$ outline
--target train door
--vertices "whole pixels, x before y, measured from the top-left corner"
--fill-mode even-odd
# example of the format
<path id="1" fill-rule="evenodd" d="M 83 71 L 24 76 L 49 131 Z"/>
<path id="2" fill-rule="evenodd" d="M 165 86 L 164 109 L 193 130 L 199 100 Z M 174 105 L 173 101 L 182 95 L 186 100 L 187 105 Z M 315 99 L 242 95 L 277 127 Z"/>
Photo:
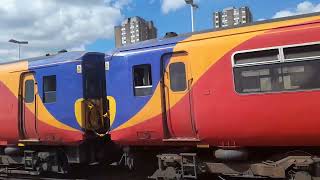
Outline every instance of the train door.
<path id="1" fill-rule="evenodd" d="M 34 74 L 32 73 L 25 73 L 21 75 L 20 91 L 19 96 L 20 96 L 19 101 L 19 126 L 20 136 L 21 140 L 36 140 L 38 139 L 37 126 L 37 99 L 36 101 L 37 86 L 34 78 Z"/>
<path id="2" fill-rule="evenodd" d="M 188 56 L 186 52 L 180 52 L 182 53 L 177 53 L 164 56 L 163 63 L 163 89 L 164 94 L 163 99 L 165 102 L 165 112 L 164 114 L 166 123 L 165 124 L 169 134 L 167 137 L 168 140 L 190 140 L 195 139 L 196 135 L 195 125 L 193 117 L 192 106 L 192 94 L 191 89 L 192 79 L 191 68 L 189 65 L 189 60 Z"/>
<path id="3" fill-rule="evenodd" d="M 100 134 L 106 134 L 110 127 L 110 121 L 109 116 L 107 116 L 109 109 L 107 101 L 106 85 L 105 64 L 104 54 L 97 55 L 95 54 L 94 56 L 89 54 L 83 57 L 82 65 L 83 83 L 83 96 L 87 105 L 85 109 L 85 115 L 84 130 L 91 132 L 94 132 Z"/>

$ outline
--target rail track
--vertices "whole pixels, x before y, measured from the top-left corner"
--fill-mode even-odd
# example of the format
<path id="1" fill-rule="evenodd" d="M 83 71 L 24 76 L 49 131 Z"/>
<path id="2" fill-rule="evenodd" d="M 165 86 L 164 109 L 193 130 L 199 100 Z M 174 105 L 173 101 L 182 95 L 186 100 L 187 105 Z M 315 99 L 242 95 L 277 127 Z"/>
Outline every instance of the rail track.
<path id="1" fill-rule="evenodd" d="M 51 174 L 49 174 L 41 176 L 19 175 L 8 175 L 0 174 L 0 180 L 27 180 L 31 179 L 46 180 L 146 180 L 147 178 L 150 174 L 146 172 L 130 172 L 119 167 L 109 166 L 91 166 L 93 167 L 85 168 L 79 168 L 73 171 L 67 176 L 59 176 Z M 221 179 L 214 177 L 203 177 L 198 179 L 202 180 L 200 179 L 211 180 L 221 180 Z"/>
<path id="2" fill-rule="evenodd" d="M 8 174 L 0 174 L 0 180 L 27 180 L 32 179 L 32 180 L 36 179 L 41 180 L 145 180 L 153 173 L 148 171 L 144 167 L 144 170 L 136 171 L 130 171 L 124 168 L 118 166 L 102 165 L 92 165 L 88 167 L 73 167 L 69 174 L 64 176 L 55 174 L 45 174 L 41 176 L 24 175 L 12 174 L 6 175 Z M 228 179 L 222 178 L 216 177 L 216 176 L 209 175 L 207 176 L 203 176 L 199 177 L 199 180 L 230 180 L 227 178 Z M 239 178 L 231 178 L 229 179 L 231 180 L 235 180 Z M 255 180 L 251 178 L 250 180 Z M 245 180 L 244 178 L 240 180 Z"/>
<path id="3" fill-rule="evenodd" d="M 62 175 L 50 174 L 46 174 L 41 176 L 21 175 L 14 174 L 8 175 L 4 174 L 0 174 L 0 179 L 7 180 L 25 180 L 29 179 L 50 180 L 89 180 L 93 179 L 102 180 L 138 180 L 147 179 L 146 177 L 151 174 L 149 174 L 142 172 L 129 172 L 128 170 L 124 170 L 123 168 L 112 166 L 104 166 L 92 165 L 94 166 L 86 167 L 78 167 L 73 169 L 69 174 L 64 176 Z"/>

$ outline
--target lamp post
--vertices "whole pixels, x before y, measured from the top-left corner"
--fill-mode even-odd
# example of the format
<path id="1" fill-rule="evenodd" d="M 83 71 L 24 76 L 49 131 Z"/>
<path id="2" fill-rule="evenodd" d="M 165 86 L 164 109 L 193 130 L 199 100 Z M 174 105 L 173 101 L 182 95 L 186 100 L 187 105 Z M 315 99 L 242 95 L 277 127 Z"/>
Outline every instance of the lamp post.
<path id="1" fill-rule="evenodd" d="M 191 8 L 191 20 L 192 32 L 194 32 L 194 11 L 198 8 L 200 7 L 196 4 L 195 4 L 193 0 L 185 0 L 186 4 L 189 4 Z"/>
<path id="2" fill-rule="evenodd" d="M 19 59 L 20 61 L 20 56 L 21 52 L 20 54 L 21 49 L 21 45 L 24 44 L 28 44 L 28 41 L 19 41 L 14 39 L 10 39 L 8 42 L 16 44 L 18 44 L 19 48 Z"/>

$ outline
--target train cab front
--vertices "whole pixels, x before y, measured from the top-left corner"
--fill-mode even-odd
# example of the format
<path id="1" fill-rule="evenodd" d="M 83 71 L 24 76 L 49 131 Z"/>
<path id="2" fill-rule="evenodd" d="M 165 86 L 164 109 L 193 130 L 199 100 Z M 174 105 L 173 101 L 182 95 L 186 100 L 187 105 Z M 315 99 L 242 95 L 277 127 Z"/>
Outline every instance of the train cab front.
<path id="1" fill-rule="evenodd" d="M 106 85 L 105 64 L 104 53 L 87 53 L 82 59 L 81 69 L 82 73 L 83 83 L 83 100 L 81 104 L 82 116 L 80 124 L 82 129 L 85 133 L 86 138 L 104 137 L 108 135 L 108 133 L 110 126 L 109 111 L 109 107 L 107 99 Z"/>

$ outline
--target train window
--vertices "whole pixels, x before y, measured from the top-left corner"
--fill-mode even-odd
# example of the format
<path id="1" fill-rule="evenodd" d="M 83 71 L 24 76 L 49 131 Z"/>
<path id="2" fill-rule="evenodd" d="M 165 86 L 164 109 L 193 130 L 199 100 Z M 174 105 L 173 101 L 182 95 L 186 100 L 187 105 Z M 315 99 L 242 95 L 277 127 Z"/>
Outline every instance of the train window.
<path id="1" fill-rule="evenodd" d="M 56 76 L 54 75 L 52 76 L 44 76 L 43 79 L 43 102 L 46 103 L 52 103 L 56 102 Z"/>
<path id="2" fill-rule="evenodd" d="M 280 47 L 276 49 L 248 52 L 235 54 L 233 59 L 234 65 L 234 69 L 235 87 L 237 92 L 242 93 L 272 92 L 281 91 L 292 91 L 316 89 L 320 89 L 320 44 L 313 44 L 311 45 L 300 45 L 292 47 Z M 256 63 L 259 62 L 264 62 L 268 60 L 268 63 Z M 279 53 L 281 49 L 283 49 L 283 53 Z M 274 59 L 278 59 L 280 61 L 275 61 Z"/>
<path id="3" fill-rule="evenodd" d="M 236 78 L 235 79 L 236 88 L 237 92 L 242 93 L 267 92 L 277 90 L 279 86 L 279 84 L 277 81 L 273 81 L 273 76 L 277 75 L 273 72 L 277 72 L 278 68 L 279 68 L 278 65 L 264 65 L 262 66 L 254 66 L 238 68 L 235 68 L 234 73 Z"/>
<path id="4" fill-rule="evenodd" d="M 285 59 L 293 59 L 300 58 L 313 57 L 320 56 L 320 44 L 314 44 L 316 45 L 311 45 L 301 46 L 285 48 L 283 49 L 284 53 Z"/>
<path id="5" fill-rule="evenodd" d="M 133 67 L 133 76 L 134 94 L 136 96 L 147 96 L 152 94 L 152 82 L 151 65 L 149 64 L 145 64 L 143 65 L 137 65 Z"/>
<path id="6" fill-rule="evenodd" d="M 277 49 L 272 49 L 270 50 L 257 51 L 251 52 L 239 53 L 234 55 L 234 64 L 236 65 L 240 65 L 250 63 L 259 63 L 263 62 L 274 61 L 279 60 L 279 50 Z"/>
<path id="7" fill-rule="evenodd" d="M 25 92 L 24 99 L 25 103 L 32 103 L 34 100 L 34 81 L 32 80 L 28 80 L 26 81 L 25 82 Z"/>
<path id="8" fill-rule="evenodd" d="M 320 87 L 320 62 L 319 60 L 316 60 L 312 61 L 307 61 L 295 62 L 287 63 L 283 64 L 281 73 L 282 77 L 283 85 L 284 90 L 300 90 L 319 89 Z"/>
<path id="9" fill-rule="evenodd" d="M 181 62 L 176 62 L 178 63 L 174 63 L 170 64 L 169 70 L 170 74 L 170 86 L 172 91 L 176 92 L 181 91 L 185 91 L 187 87 L 186 80 L 186 73 L 185 64 Z"/>
<path id="10" fill-rule="evenodd" d="M 242 67 L 234 69 L 236 90 L 240 93 L 248 93 L 280 91 L 306 90 L 313 89 L 320 89 L 320 60 L 314 60 L 312 61 L 305 61 L 293 62 L 278 64 L 256 66 Z"/>

